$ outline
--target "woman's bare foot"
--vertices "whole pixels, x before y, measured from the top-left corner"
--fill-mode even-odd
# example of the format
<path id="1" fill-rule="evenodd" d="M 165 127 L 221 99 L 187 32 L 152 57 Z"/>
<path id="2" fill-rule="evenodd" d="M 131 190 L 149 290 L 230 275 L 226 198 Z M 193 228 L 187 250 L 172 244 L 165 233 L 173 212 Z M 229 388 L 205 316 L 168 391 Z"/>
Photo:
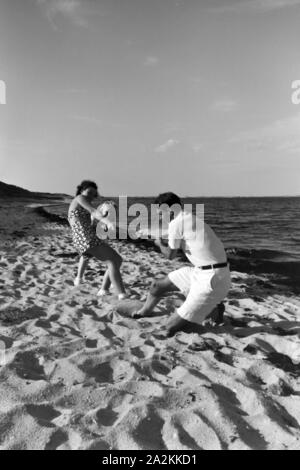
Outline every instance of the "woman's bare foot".
<path id="1" fill-rule="evenodd" d="M 118 300 L 123 300 L 127 298 L 127 295 L 124 291 L 124 293 L 119 293 L 118 296 Z"/>
<path id="2" fill-rule="evenodd" d="M 101 297 L 105 297 L 104 296 L 109 294 L 110 293 L 109 289 L 106 289 L 100 288 L 99 292 L 98 290 L 97 296 Z"/>
<path id="3" fill-rule="evenodd" d="M 74 286 L 76 287 L 80 285 L 83 281 L 83 279 L 84 278 L 80 277 L 77 276 L 74 281 Z"/>

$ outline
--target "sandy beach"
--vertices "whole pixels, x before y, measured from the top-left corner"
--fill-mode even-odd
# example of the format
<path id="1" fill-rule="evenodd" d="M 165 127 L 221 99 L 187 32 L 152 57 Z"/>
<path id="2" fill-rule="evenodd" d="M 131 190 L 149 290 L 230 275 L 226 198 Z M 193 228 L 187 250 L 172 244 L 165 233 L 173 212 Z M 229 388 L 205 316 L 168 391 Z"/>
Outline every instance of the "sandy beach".
<path id="1" fill-rule="evenodd" d="M 113 294 L 102 299 L 96 297 L 105 267 L 92 259 L 83 284 L 75 288 L 72 283 L 76 272 L 77 256 L 72 245 L 69 227 L 35 212 L 26 202 L 7 202 L 0 203 L 0 429 L 0 449 L 133 449 L 171 450 L 222 449 L 300 449 L 300 299 L 285 286 L 274 285 L 261 276 L 232 271 L 233 286 L 226 302 L 225 323 L 219 326 L 208 324 L 190 332 L 181 332 L 168 339 L 163 338 L 164 325 L 172 309 L 183 301 L 177 294 L 161 302 L 153 317 L 137 320 L 130 318 L 130 309 L 144 299 L 153 277 L 162 276 L 182 264 L 181 260 L 167 261 L 156 251 L 123 241 L 111 242 L 124 258 L 122 273 L 131 299 L 120 305 Z"/>

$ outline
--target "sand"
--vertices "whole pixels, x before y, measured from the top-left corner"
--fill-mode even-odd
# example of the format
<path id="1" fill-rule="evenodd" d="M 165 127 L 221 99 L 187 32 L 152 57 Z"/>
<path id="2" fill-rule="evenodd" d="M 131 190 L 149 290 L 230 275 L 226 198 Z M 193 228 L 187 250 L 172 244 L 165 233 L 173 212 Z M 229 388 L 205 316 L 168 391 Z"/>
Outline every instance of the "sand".
<path id="1" fill-rule="evenodd" d="M 159 253 L 125 242 L 111 243 L 124 257 L 122 272 L 131 299 L 120 305 L 113 294 L 102 299 L 96 297 L 105 267 L 92 259 L 83 285 L 73 288 L 77 262 L 68 227 L 47 220 L 23 204 L 4 201 L 0 203 L 0 425 L 0 449 L 148 449 L 192 450 L 201 449 L 300 449 L 300 300 L 285 287 L 272 285 L 262 276 L 233 272 L 233 286 L 226 303 L 225 323 L 219 326 L 208 324 L 190 332 L 180 332 L 170 339 L 164 339 L 164 325 L 170 313 L 182 300 L 178 294 L 161 302 L 153 317 L 137 320 L 130 318 L 131 309 L 144 299 L 152 278 L 161 276 L 182 265 L 182 261 L 167 261 Z"/>

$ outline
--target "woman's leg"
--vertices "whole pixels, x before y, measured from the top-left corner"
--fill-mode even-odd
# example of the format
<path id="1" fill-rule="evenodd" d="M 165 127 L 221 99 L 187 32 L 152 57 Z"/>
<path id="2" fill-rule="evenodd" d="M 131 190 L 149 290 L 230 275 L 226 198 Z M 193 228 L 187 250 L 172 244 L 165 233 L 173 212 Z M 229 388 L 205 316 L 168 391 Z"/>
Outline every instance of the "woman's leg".
<path id="1" fill-rule="evenodd" d="M 77 276 L 75 279 L 74 284 L 75 286 L 79 285 L 83 277 L 83 275 L 88 263 L 88 258 L 84 256 L 81 256 L 79 261 L 78 268 Z"/>
<path id="2" fill-rule="evenodd" d="M 111 285 L 111 282 L 109 274 L 109 270 L 107 269 L 104 275 L 102 285 L 101 290 L 106 291 L 108 291 Z"/>
<path id="3" fill-rule="evenodd" d="M 122 257 L 112 248 L 108 244 L 103 243 L 92 248 L 87 253 L 94 256 L 101 261 L 107 264 L 107 273 L 105 279 L 106 286 L 108 283 L 108 277 L 113 284 L 118 294 L 124 294 L 125 290 L 120 272 L 120 267 L 122 263 Z"/>
<path id="4" fill-rule="evenodd" d="M 111 283 L 110 277 L 109 274 L 109 270 L 107 269 L 105 273 L 103 278 L 102 285 L 97 295 L 101 297 L 102 296 L 106 295 L 109 291 L 109 290 Z"/>

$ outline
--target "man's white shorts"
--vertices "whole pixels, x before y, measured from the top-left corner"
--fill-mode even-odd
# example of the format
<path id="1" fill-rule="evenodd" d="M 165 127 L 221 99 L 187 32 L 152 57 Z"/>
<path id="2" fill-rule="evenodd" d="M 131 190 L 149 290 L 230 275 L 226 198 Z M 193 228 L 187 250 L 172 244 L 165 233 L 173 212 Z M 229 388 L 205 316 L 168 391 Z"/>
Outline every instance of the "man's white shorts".
<path id="1" fill-rule="evenodd" d="M 186 300 L 177 310 L 178 315 L 184 319 L 191 322 L 201 324 L 212 311 L 227 295 L 231 285 L 230 274 L 229 267 L 208 270 L 204 270 L 194 267 L 184 267 L 172 272 L 168 276 L 172 283 L 186 296 Z"/>

